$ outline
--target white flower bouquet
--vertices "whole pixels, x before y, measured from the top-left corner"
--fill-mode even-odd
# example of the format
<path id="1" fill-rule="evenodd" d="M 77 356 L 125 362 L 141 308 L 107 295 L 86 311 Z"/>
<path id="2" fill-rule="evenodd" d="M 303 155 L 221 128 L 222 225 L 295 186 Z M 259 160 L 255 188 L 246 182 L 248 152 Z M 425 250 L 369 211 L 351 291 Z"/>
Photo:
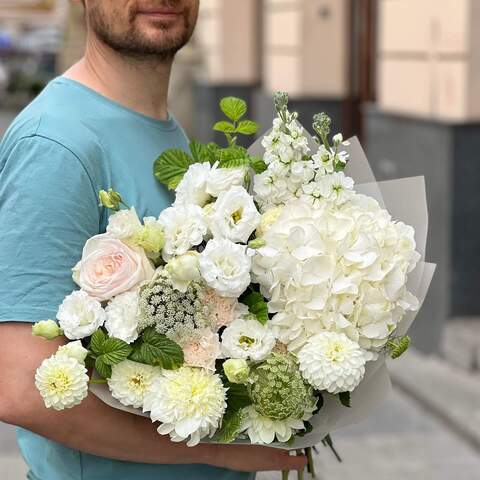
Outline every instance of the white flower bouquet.
<path id="1" fill-rule="evenodd" d="M 158 424 L 158 433 L 193 446 L 202 441 L 247 442 L 297 449 L 310 447 L 323 440 L 330 444 L 329 433 L 343 425 L 358 421 L 382 401 L 389 385 L 385 364 L 387 356 L 398 357 L 410 344 L 405 333 L 424 299 L 435 268 L 424 262 L 427 216 L 423 180 L 416 178 L 376 184 L 356 138 L 344 143 L 341 133 L 330 138 L 330 119 L 324 113 L 314 117 L 312 138 L 287 109 L 288 95 L 280 93 L 275 96 L 276 117 L 271 130 L 247 150 L 236 144 L 237 135 L 255 133 L 258 125 L 244 118 L 247 106 L 242 100 L 228 96 L 219 105 L 229 120 L 217 122 L 213 129 L 226 133 L 227 147 L 193 141 L 189 152 L 168 149 L 154 163 L 155 178 L 177 193 L 174 204 L 155 217 L 140 219 L 115 190 L 100 191 L 100 203 L 113 211 L 106 232 L 87 240 L 81 259 L 73 269 L 73 278 L 80 288 L 67 296 L 58 310 L 57 321 L 41 321 L 33 327 L 34 334 L 50 339 L 63 334 L 71 341 L 39 366 L 35 383 L 47 406 L 59 410 L 77 405 L 87 396 L 89 388 L 110 406 L 148 417 Z"/>

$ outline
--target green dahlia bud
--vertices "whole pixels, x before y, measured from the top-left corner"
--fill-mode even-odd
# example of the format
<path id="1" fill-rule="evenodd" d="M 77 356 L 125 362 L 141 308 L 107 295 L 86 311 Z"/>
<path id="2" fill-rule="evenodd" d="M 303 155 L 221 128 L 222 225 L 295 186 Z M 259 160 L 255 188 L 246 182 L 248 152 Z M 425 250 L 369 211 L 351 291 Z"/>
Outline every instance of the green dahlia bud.
<path id="1" fill-rule="evenodd" d="M 260 238 L 256 238 L 248 242 L 248 247 L 253 249 L 257 249 L 262 247 L 266 245 L 266 241 L 264 239 Z"/>
<path id="2" fill-rule="evenodd" d="M 34 324 L 32 328 L 32 333 L 34 336 L 38 336 L 48 340 L 51 340 L 63 335 L 63 331 L 54 320 L 44 320 Z"/>
<path id="3" fill-rule="evenodd" d="M 108 191 L 100 190 L 99 194 L 99 198 L 100 204 L 107 208 L 114 210 L 118 210 L 120 203 L 124 203 L 119 193 L 115 191 L 111 188 L 109 188 Z"/>
<path id="4" fill-rule="evenodd" d="M 324 112 L 314 115 L 313 120 L 313 128 L 318 135 L 322 138 L 330 134 L 331 126 L 331 118 Z"/>
<path id="5" fill-rule="evenodd" d="M 282 420 L 290 417 L 301 418 L 307 405 L 311 405 L 314 401 L 312 388 L 305 383 L 298 368 L 294 355 L 273 352 L 269 355 L 264 362 L 253 368 L 250 376 L 252 383 L 249 387 L 249 391 L 255 410 L 262 415 L 273 419 Z"/>
<path id="6" fill-rule="evenodd" d="M 228 380 L 232 383 L 237 383 L 241 384 L 247 382 L 249 377 L 250 369 L 245 359 L 228 359 L 223 363 L 223 368 Z"/>

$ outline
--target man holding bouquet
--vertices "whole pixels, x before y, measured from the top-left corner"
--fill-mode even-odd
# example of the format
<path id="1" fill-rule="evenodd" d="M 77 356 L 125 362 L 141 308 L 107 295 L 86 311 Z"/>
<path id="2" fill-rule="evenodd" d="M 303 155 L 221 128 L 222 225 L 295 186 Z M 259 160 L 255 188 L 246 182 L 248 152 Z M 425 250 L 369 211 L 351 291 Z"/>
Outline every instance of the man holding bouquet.
<path id="1" fill-rule="evenodd" d="M 168 112 L 166 102 L 171 65 L 175 54 L 189 39 L 195 26 L 199 0 L 83 0 L 88 31 L 85 56 L 62 76 L 52 81 L 34 102 L 19 115 L 6 134 L 0 147 L 0 342 L 0 420 L 19 426 L 18 435 L 20 447 L 30 469 L 29 480 L 166 479 L 247 479 L 250 472 L 265 470 L 292 470 L 304 468 L 305 457 L 291 457 L 286 451 L 252 446 L 201 445 L 191 448 L 159 435 L 149 419 L 112 409 L 91 395 L 79 406 L 61 413 L 46 409 L 33 381 L 35 370 L 40 362 L 51 355 L 64 340 L 46 342 L 31 335 L 31 322 L 55 317 L 57 307 L 73 286 L 70 270 L 77 260 L 87 239 L 106 230 L 106 211 L 98 205 L 98 191 L 112 187 L 121 192 L 127 202 L 136 206 L 141 216 L 157 216 L 172 200 L 152 174 L 152 161 L 166 148 L 188 148 L 187 140 L 181 128 Z"/>

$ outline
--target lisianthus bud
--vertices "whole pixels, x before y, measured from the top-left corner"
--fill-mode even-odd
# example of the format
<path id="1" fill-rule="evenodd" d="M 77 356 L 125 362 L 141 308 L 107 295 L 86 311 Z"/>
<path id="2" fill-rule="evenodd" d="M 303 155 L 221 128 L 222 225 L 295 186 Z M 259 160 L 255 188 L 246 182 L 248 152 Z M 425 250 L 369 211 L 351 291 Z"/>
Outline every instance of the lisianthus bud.
<path id="1" fill-rule="evenodd" d="M 264 239 L 260 238 L 256 238 L 248 242 L 248 247 L 252 249 L 257 249 L 262 247 L 266 245 L 266 241 Z"/>
<path id="2" fill-rule="evenodd" d="M 54 320 L 44 320 L 34 324 L 32 328 L 32 333 L 34 336 L 38 336 L 48 340 L 51 340 L 63 335 L 63 331 Z"/>
<path id="3" fill-rule="evenodd" d="M 144 226 L 140 228 L 132 238 L 133 243 L 144 249 L 147 253 L 158 253 L 163 247 L 165 243 L 164 232 L 163 228 L 154 217 L 146 217 L 144 220 Z"/>
<path id="4" fill-rule="evenodd" d="M 171 278 L 174 288 L 180 291 L 185 292 L 188 286 L 191 281 L 199 280 L 201 277 L 199 267 L 199 254 L 195 251 L 189 251 L 180 256 L 172 258 L 165 267 Z"/>
<path id="5" fill-rule="evenodd" d="M 232 383 L 246 383 L 248 380 L 250 369 L 248 365 L 246 360 L 242 359 L 228 359 L 223 363 L 223 368 L 228 380 Z"/>
<path id="6" fill-rule="evenodd" d="M 59 347 L 56 354 L 58 356 L 62 355 L 68 357 L 76 359 L 79 363 L 84 364 L 86 358 L 88 354 L 88 350 L 84 348 L 80 340 L 76 340 L 78 341 L 71 342 L 65 345 Z"/>
<path id="7" fill-rule="evenodd" d="M 109 209 L 118 210 L 120 203 L 123 203 L 122 199 L 119 193 L 110 188 L 109 187 L 108 191 L 100 190 L 99 194 L 99 198 L 100 204 Z"/>

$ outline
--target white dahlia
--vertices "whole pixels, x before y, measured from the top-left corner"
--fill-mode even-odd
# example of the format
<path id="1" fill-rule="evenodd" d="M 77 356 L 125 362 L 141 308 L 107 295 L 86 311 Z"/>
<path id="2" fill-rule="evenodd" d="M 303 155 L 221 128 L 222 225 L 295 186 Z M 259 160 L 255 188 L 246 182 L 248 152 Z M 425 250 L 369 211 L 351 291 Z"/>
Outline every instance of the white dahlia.
<path id="1" fill-rule="evenodd" d="M 108 385 L 113 397 L 126 406 L 131 406 L 135 408 L 139 408 L 143 407 L 144 397 L 151 385 L 154 379 L 161 374 L 161 369 L 157 367 L 131 361 L 132 360 L 125 360 L 120 363 L 112 367 L 112 374 L 110 379 L 108 379 Z"/>
<path id="2" fill-rule="evenodd" d="M 321 391 L 325 390 L 332 394 L 337 394 L 341 392 L 352 391 L 358 386 L 365 373 L 365 357 L 359 345 L 342 333 L 330 332 L 325 331 L 311 337 L 298 353 L 299 367 L 304 379 L 316 389 Z"/>
<path id="3" fill-rule="evenodd" d="M 36 372 L 35 379 L 35 384 L 41 395 L 47 408 L 52 408 L 56 410 L 62 410 L 73 407 L 81 403 L 88 393 L 88 383 L 89 379 L 85 366 L 73 358 L 66 355 L 56 355 L 44 360 Z"/>
<path id="4" fill-rule="evenodd" d="M 64 299 L 57 312 L 57 318 L 66 338 L 73 340 L 80 339 L 90 336 L 99 328 L 103 325 L 106 317 L 105 312 L 99 301 L 91 297 L 83 290 L 73 292 Z"/>
<path id="5" fill-rule="evenodd" d="M 137 291 L 126 292 L 115 297 L 110 301 L 105 310 L 106 316 L 105 326 L 110 337 L 118 338 L 128 343 L 134 342 L 138 337 L 139 315 L 139 300 Z"/>
<path id="6" fill-rule="evenodd" d="M 226 408 L 226 391 L 219 376 L 205 369 L 188 367 L 184 366 L 177 370 L 163 371 L 162 375 L 154 380 L 144 399 L 144 412 L 150 411 L 150 416 L 153 422 L 162 422 L 157 431 L 163 435 L 169 434 L 172 441 L 179 442 L 188 439 L 187 446 L 196 446 L 202 438 L 213 435 L 219 427 Z"/>

